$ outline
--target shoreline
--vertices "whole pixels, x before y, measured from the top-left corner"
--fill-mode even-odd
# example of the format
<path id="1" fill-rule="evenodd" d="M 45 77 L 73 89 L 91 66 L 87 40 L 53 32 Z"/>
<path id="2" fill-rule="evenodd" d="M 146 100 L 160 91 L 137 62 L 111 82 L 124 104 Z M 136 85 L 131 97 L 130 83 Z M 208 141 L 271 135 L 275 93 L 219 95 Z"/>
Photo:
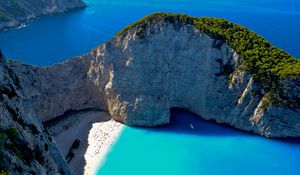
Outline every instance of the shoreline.
<path id="1" fill-rule="evenodd" d="M 84 168 L 84 174 L 86 175 L 95 174 L 97 171 L 105 161 L 105 157 L 109 152 L 114 144 L 118 139 L 121 133 L 124 128 L 124 125 L 113 120 L 109 120 L 111 121 L 104 122 L 103 124 L 97 123 L 93 124 L 93 128 L 90 131 L 88 142 L 90 143 L 85 155 L 86 163 L 86 164 Z"/>
<path id="2" fill-rule="evenodd" d="M 48 127 L 53 135 L 55 139 L 57 145 L 63 156 L 69 160 L 69 166 L 74 175 L 91 174 L 95 174 L 98 169 L 105 160 L 105 156 L 111 149 L 113 145 L 118 138 L 122 131 L 124 127 L 124 125 L 113 120 L 112 120 L 108 113 L 101 111 L 90 110 L 86 111 L 77 112 L 68 117 L 62 119 L 54 125 Z M 74 143 L 77 142 L 77 144 L 74 149 Z M 71 154 L 71 158 L 69 157 Z"/>
<path id="3" fill-rule="evenodd" d="M 47 16 L 59 15 L 83 9 L 87 8 L 88 6 L 85 4 L 84 6 L 80 6 L 72 8 L 67 8 L 63 10 L 50 12 L 43 13 L 45 14 L 29 15 L 25 16 L 14 19 L 12 19 L 8 21 L 0 21 L 0 32 L 4 32 L 6 31 L 20 29 L 28 26 L 29 24 L 30 23 L 36 20 L 39 20 L 39 18 Z"/>

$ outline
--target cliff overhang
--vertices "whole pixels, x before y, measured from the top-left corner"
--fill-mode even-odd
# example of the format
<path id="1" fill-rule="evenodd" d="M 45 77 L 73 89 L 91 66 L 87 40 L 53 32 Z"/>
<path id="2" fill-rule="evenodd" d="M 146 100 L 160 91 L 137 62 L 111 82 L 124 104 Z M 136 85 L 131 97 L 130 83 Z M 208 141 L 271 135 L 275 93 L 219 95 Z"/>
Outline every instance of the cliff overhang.
<path id="1" fill-rule="evenodd" d="M 0 147 L 4 152 L 5 160 L 14 160 L 10 166 L 6 163 L 12 172 L 17 172 L 15 167 L 27 172 L 31 171 L 30 166 L 35 166 L 34 171 L 38 174 L 47 172 L 56 173 L 62 171 L 69 175 L 69 170 L 47 131 L 40 122 L 52 120 L 68 111 L 87 109 L 100 109 L 108 112 L 114 120 L 130 125 L 149 126 L 155 126 L 170 123 L 170 109 L 174 107 L 186 109 L 200 116 L 205 119 L 227 124 L 238 129 L 268 137 L 300 137 L 300 65 L 299 61 L 280 49 L 273 46 L 262 37 L 241 26 L 219 18 L 196 18 L 185 15 L 181 15 L 166 13 L 156 13 L 146 17 L 122 30 L 111 40 L 97 47 L 83 56 L 72 58 L 62 63 L 56 64 L 50 67 L 39 67 L 0 58 L 0 108 L 2 112 L 0 116 Z M 36 151 L 25 156 L 19 151 L 20 145 L 15 145 L 21 141 L 26 143 L 26 150 Z M 19 159 L 12 159 L 18 155 L 27 157 L 26 161 Z M 2 147 L 9 144 L 14 151 Z"/>
<path id="2" fill-rule="evenodd" d="M 173 107 L 180 107 L 200 115 L 205 119 L 212 119 L 218 122 L 229 124 L 237 128 L 269 137 L 300 136 L 299 121 L 299 88 L 300 62 L 282 50 L 273 46 L 262 37 L 251 31 L 241 26 L 220 18 L 196 18 L 184 15 L 165 13 L 154 13 L 127 27 L 116 35 L 112 40 L 101 45 L 82 57 L 77 57 L 51 67 L 41 68 L 14 62 L 9 63 L 10 67 L 16 72 L 33 107 L 40 119 L 44 121 L 52 119 L 56 116 L 62 115 L 65 111 L 89 108 L 95 108 L 108 111 L 115 120 L 131 125 L 154 126 L 169 123 L 169 109 Z"/>

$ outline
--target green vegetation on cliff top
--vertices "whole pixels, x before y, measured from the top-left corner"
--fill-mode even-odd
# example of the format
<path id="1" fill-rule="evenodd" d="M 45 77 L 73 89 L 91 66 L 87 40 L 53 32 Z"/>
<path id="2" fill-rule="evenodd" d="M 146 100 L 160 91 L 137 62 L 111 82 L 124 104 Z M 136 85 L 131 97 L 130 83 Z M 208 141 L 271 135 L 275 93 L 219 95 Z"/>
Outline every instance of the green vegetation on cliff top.
<path id="1" fill-rule="evenodd" d="M 208 18 L 204 17 L 198 18 L 180 14 L 164 13 L 156 13 L 145 17 L 135 23 L 130 25 L 118 33 L 116 36 L 121 35 L 130 29 L 135 27 L 143 29 L 143 28 L 147 27 L 147 23 L 156 23 L 160 21 L 165 21 L 177 24 L 190 24 L 195 26 L 200 31 L 207 34 L 213 38 L 226 43 L 236 51 L 240 56 L 238 69 L 250 72 L 253 76 L 256 82 L 260 82 L 265 90 L 273 93 L 277 98 L 279 93 L 279 82 L 285 79 L 299 79 L 300 73 L 300 60 L 293 57 L 284 51 L 272 45 L 265 39 L 254 32 L 247 29 L 246 28 L 223 19 L 217 18 Z"/>

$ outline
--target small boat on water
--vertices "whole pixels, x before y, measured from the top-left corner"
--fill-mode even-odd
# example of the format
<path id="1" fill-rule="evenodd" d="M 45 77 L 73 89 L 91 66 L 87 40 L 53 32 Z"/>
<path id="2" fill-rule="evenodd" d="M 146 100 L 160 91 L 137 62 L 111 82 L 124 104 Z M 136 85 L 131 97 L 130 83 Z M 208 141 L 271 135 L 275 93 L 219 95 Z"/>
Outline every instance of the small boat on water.
<path id="1" fill-rule="evenodd" d="M 192 123 L 189 124 L 189 125 L 191 129 L 194 129 L 194 127 Z"/>

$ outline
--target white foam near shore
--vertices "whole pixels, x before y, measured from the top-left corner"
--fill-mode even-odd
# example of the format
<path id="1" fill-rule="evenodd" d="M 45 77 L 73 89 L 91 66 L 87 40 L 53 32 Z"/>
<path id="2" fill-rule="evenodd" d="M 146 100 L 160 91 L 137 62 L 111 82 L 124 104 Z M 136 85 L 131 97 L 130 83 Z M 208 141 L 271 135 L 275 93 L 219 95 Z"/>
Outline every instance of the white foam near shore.
<path id="1" fill-rule="evenodd" d="M 105 159 L 106 155 L 112 147 L 112 146 L 118 138 L 123 129 L 124 125 L 120 123 L 114 121 L 110 119 L 109 115 L 105 112 L 95 111 L 88 111 L 84 112 L 80 112 L 62 119 L 56 124 L 50 128 L 55 137 L 58 146 L 63 155 L 66 157 L 73 143 L 76 139 L 80 140 L 79 148 L 71 150 L 74 156 L 69 163 L 69 165 L 74 175 L 94 175 Z"/>
<path id="2" fill-rule="evenodd" d="M 93 124 L 93 126 L 89 134 L 88 141 L 89 145 L 85 154 L 86 164 L 85 168 L 84 169 L 84 174 L 87 175 L 95 174 L 98 168 L 104 161 L 107 154 L 112 147 L 112 146 L 118 138 L 124 126 L 124 125 L 119 123 L 112 120 L 110 120 L 110 121 L 102 123 L 103 124 L 97 123 Z"/>

